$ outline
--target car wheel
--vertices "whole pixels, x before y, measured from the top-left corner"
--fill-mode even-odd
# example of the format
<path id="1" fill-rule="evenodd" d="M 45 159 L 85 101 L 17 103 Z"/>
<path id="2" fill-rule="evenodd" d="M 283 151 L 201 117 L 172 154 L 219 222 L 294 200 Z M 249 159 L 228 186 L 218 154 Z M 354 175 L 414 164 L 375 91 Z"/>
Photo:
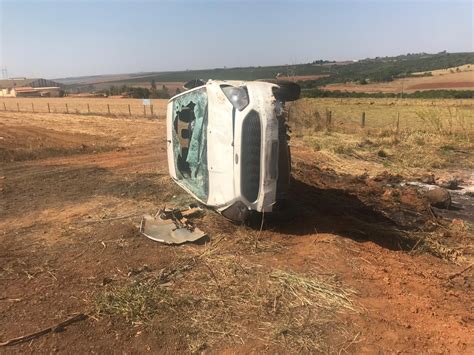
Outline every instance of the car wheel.
<path id="1" fill-rule="evenodd" d="M 280 86 L 276 88 L 275 87 L 273 91 L 275 98 L 283 102 L 294 101 L 300 98 L 301 89 L 299 85 L 295 83 L 291 82 L 282 82 L 280 83 L 276 83 Z"/>

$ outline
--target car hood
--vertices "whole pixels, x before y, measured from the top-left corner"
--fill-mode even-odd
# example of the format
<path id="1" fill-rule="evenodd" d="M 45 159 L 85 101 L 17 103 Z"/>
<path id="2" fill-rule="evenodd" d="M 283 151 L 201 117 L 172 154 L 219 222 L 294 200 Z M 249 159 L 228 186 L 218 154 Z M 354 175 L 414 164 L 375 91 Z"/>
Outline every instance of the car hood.
<path id="1" fill-rule="evenodd" d="M 234 138 L 233 129 L 233 107 L 222 91 L 219 82 L 213 82 L 208 84 L 207 88 L 208 92 L 208 130 L 207 134 L 208 150 L 209 192 L 208 204 L 218 207 L 233 199 L 235 195 L 234 186 L 234 149 L 233 142 Z"/>

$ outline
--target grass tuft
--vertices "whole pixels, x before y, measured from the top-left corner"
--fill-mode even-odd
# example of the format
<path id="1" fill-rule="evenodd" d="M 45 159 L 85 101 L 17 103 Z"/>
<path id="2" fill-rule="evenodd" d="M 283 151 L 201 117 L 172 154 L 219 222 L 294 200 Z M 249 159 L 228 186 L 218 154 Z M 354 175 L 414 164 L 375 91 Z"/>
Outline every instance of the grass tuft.
<path id="1" fill-rule="evenodd" d="M 122 317 L 128 322 L 133 324 L 140 323 L 145 324 L 150 322 L 153 317 L 157 314 L 160 303 L 165 302 L 169 297 L 168 293 L 157 285 L 149 282 L 136 282 L 117 287 L 113 287 L 101 293 L 96 297 L 95 304 L 95 308 L 97 316 L 110 315 L 116 315 Z"/>
<path id="2" fill-rule="evenodd" d="M 347 310 L 355 312 L 356 310 L 352 302 L 349 298 L 354 292 L 353 290 L 342 288 L 333 280 L 323 280 L 313 276 L 308 276 L 300 275 L 295 273 L 278 270 L 272 273 L 270 277 L 276 281 L 282 289 L 290 295 L 302 305 L 318 307 L 331 310 Z"/>

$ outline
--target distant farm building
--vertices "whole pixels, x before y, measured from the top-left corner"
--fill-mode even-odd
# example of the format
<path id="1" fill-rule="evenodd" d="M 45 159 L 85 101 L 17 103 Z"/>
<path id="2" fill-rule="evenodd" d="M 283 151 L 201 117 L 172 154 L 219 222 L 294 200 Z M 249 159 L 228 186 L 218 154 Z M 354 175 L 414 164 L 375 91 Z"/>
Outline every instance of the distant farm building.
<path id="1" fill-rule="evenodd" d="M 24 78 L 16 78 L 12 79 L 0 80 L 0 97 L 57 97 L 61 96 L 62 90 L 62 84 L 50 80 L 39 78 L 30 79 Z"/>

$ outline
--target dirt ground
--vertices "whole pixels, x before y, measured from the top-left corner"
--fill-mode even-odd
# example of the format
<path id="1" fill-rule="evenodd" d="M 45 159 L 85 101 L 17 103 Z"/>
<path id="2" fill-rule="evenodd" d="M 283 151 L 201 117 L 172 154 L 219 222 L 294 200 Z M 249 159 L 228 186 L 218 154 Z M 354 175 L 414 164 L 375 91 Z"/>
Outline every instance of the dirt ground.
<path id="1" fill-rule="evenodd" d="M 293 148 L 293 177 L 289 206 L 281 215 L 265 217 L 262 229 L 260 217 L 244 226 L 236 226 L 215 213 L 207 210 L 194 222 L 209 235 L 209 243 L 170 247 L 151 241 L 137 232 L 141 216 L 167 206 L 181 206 L 191 201 L 169 178 L 167 172 L 165 124 L 163 120 L 130 119 L 95 116 L 0 112 L 0 342 L 43 329 L 81 312 L 90 315 L 87 319 L 25 343 L 3 348 L 0 352 L 64 352 L 68 353 L 151 352 L 170 353 L 200 351 L 225 352 L 434 353 L 474 353 L 472 272 L 470 256 L 444 258 L 433 254 L 420 235 L 443 239 L 459 256 L 470 242 L 452 232 L 449 223 L 436 218 L 427 204 L 413 189 L 386 188 L 384 179 L 337 172 L 319 153 L 298 144 Z M 145 275 L 159 275 L 165 301 L 155 304 L 149 322 L 131 321 L 115 312 L 97 312 L 98 297 L 128 285 L 138 285 Z M 277 288 L 271 278 L 283 271 L 300 275 L 315 275 L 346 290 L 352 306 L 333 313 L 329 307 L 313 307 L 319 299 L 295 299 Z M 289 309 L 284 299 L 292 300 L 294 308 Z M 179 302 L 170 295 L 180 295 Z M 303 294 L 295 288 L 293 295 Z M 268 300 L 260 305 L 256 299 Z M 291 319 L 291 313 L 302 316 Z"/>

